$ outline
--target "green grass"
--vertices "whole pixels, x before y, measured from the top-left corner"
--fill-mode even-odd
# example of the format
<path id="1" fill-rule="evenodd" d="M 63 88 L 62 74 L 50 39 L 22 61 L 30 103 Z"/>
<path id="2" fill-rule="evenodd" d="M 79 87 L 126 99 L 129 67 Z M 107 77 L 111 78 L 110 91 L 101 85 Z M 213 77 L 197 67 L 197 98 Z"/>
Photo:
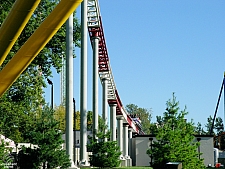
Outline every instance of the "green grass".
<path id="1" fill-rule="evenodd" d="M 135 169 L 152 169 L 152 167 L 119 167 L 115 169 L 130 169 L 128 168 Z"/>
<path id="2" fill-rule="evenodd" d="M 112 168 L 115 169 L 130 169 L 128 168 L 133 169 L 152 169 L 152 167 L 139 167 L 136 166 L 132 167 L 122 167 Z M 81 169 L 90 169 L 90 167 L 81 167 Z M 206 167 L 206 169 L 212 169 L 212 167 Z M 95 166 L 94 169 L 97 169 Z"/>
<path id="3" fill-rule="evenodd" d="M 128 168 L 133 169 L 152 169 L 152 167 L 139 167 L 133 166 L 135 167 L 117 167 L 112 169 L 130 169 Z M 83 169 L 90 169 L 90 167 L 80 167 Z M 96 168 L 94 167 L 94 169 L 98 169 Z"/>
<path id="4" fill-rule="evenodd" d="M 122 167 L 112 168 L 115 169 L 130 169 L 128 168 L 133 169 L 152 169 L 152 167 L 139 167 L 133 166 L 135 167 Z M 82 169 L 90 169 L 90 167 L 82 167 Z M 210 167 L 206 167 L 206 169 L 213 169 Z M 96 168 L 94 167 L 94 169 L 98 169 Z"/>

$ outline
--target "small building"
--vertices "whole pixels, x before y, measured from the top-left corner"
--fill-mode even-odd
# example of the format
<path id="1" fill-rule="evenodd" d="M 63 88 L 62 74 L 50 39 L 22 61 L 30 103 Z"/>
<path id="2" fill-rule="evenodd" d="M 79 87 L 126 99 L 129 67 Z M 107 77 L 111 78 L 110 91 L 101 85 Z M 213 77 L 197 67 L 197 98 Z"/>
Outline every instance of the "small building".
<path id="1" fill-rule="evenodd" d="M 149 148 L 152 141 L 156 141 L 156 139 L 154 135 L 136 135 L 132 140 L 132 153 L 131 151 L 132 165 L 135 166 L 150 166 L 151 161 L 152 159 L 146 154 L 146 150 Z M 195 151 L 199 151 L 203 154 L 199 157 L 204 159 L 204 162 L 205 166 L 208 166 L 208 164 L 214 164 L 214 153 L 213 140 L 213 136 L 209 135 L 195 135 L 195 140 L 193 141 L 199 141 L 200 143 L 200 147 Z"/>

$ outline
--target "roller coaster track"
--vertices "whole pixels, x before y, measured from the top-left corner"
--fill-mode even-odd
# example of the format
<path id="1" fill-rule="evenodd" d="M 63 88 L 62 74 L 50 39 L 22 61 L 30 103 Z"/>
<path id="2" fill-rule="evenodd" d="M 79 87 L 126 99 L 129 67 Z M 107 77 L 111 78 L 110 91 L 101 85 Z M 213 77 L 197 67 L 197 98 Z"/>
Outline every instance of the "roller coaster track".
<path id="1" fill-rule="evenodd" d="M 8 89 L 19 76 L 27 67 L 57 31 L 82 1 L 83 0 L 61 0 L 60 2 L 52 12 L 45 20 L 40 26 L 20 49 L 10 61 L 0 72 L 0 98 L 4 92 Z M 90 37 L 91 38 L 97 35 L 100 38 L 99 43 L 99 76 L 101 81 L 105 78 L 109 79 L 108 84 L 108 103 L 111 104 L 116 103 L 117 105 L 116 111 L 117 115 L 122 115 L 125 120 L 134 131 L 139 134 L 144 134 L 141 128 L 128 114 L 123 106 L 116 87 L 111 69 L 107 50 L 106 43 L 103 30 L 102 21 L 100 15 L 98 1 L 96 0 L 88 0 L 88 29 Z M 4 50 L 0 51 L 0 65 L 1 65 L 12 46 L 15 42 L 22 30 L 26 24 L 33 11 L 36 7 L 40 0 L 32 0 L 31 4 L 23 5 L 23 1 L 18 1 L 18 2 L 10 13 L 9 17 L 6 21 L 1 28 L 0 35 L 3 35 L 3 31 L 7 32 L 7 25 L 11 25 L 11 21 L 17 20 L 17 12 L 22 10 L 24 12 L 23 16 L 13 31 L 8 31 L 7 36 L 0 37 L 0 42 L 7 42 L 7 45 L 4 46 Z M 6 51 L 5 53 L 2 51 Z"/>
<path id="2" fill-rule="evenodd" d="M 119 96 L 118 91 L 116 88 L 116 85 L 113 77 L 112 70 L 110 65 L 108 53 L 103 29 L 102 20 L 100 14 L 99 6 L 98 4 L 98 0 L 88 0 L 88 15 L 87 13 L 88 19 L 88 30 L 90 39 L 97 36 L 99 37 L 99 50 L 98 55 L 99 53 L 98 60 L 99 58 L 98 65 L 98 70 L 101 83 L 104 78 L 108 78 L 108 104 L 117 104 L 116 110 L 116 114 L 118 115 L 122 115 L 123 116 L 125 120 L 134 131 L 139 134 L 144 134 L 139 124 L 134 121 L 131 117 L 126 111 Z"/>

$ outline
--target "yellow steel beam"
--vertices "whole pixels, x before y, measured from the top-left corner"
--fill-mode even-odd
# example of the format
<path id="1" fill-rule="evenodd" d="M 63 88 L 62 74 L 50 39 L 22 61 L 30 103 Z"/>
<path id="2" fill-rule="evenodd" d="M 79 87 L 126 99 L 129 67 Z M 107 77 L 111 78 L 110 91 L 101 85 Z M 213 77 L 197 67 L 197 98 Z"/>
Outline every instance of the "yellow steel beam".
<path id="1" fill-rule="evenodd" d="M 10 51 L 12 47 L 18 38 L 25 26 L 32 15 L 32 14 L 40 2 L 40 0 L 17 0 L 14 4 L 7 17 L 2 24 L 2 25 L 0 29 L 0 67 Z"/>
<path id="2" fill-rule="evenodd" d="M 40 26 L 27 41 L 15 55 L 10 61 L 3 69 L 0 73 L 0 98 L 3 94 L 13 83 L 28 66 L 48 42 L 57 31 L 69 17 L 72 14 L 82 1 L 83 0 L 61 0 L 60 2 L 51 13 L 43 22 Z"/>

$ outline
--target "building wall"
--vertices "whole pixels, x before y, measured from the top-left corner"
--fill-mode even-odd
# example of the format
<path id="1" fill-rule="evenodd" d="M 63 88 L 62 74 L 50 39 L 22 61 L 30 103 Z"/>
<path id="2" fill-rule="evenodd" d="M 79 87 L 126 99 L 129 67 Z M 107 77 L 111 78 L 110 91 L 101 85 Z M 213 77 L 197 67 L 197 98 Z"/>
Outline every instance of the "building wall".
<path id="1" fill-rule="evenodd" d="M 201 158 L 205 159 L 204 160 L 204 163 L 206 167 L 209 163 L 210 164 L 214 165 L 214 152 L 213 137 L 211 136 L 203 136 L 201 135 L 197 136 L 196 134 L 195 141 L 197 141 L 197 138 L 200 138 L 200 152 L 203 153 L 200 157 Z"/>
<path id="2" fill-rule="evenodd" d="M 136 153 L 135 155 L 136 151 L 135 148 L 136 150 L 136 138 L 132 138 L 132 143 L 131 152 L 132 166 L 136 166 Z"/>
<path id="3" fill-rule="evenodd" d="M 151 161 L 150 157 L 146 154 L 147 149 L 150 147 L 150 142 L 149 138 L 151 137 L 144 135 L 141 137 L 137 136 L 135 139 L 135 148 L 133 149 L 134 151 L 133 155 L 134 154 L 133 158 L 135 162 L 134 166 L 150 166 L 150 161 Z M 155 137 L 153 137 L 153 140 L 155 140 Z"/>
<path id="4" fill-rule="evenodd" d="M 150 166 L 151 158 L 146 154 L 146 150 L 150 147 L 150 142 L 149 138 L 153 138 L 154 141 L 156 141 L 155 137 L 152 135 L 138 135 L 140 136 L 136 136 L 133 141 L 133 151 L 135 152 L 132 152 L 133 165 L 136 166 Z M 213 138 L 212 136 L 196 135 L 196 137 L 194 141 L 197 141 L 197 138 L 200 138 L 200 152 L 203 153 L 200 157 L 200 158 L 204 158 L 204 163 L 206 167 L 209 164 L 214 164 L 214 157 L 213 142 Z M 198 152 L 198 149 L 197 150 Z"/>

